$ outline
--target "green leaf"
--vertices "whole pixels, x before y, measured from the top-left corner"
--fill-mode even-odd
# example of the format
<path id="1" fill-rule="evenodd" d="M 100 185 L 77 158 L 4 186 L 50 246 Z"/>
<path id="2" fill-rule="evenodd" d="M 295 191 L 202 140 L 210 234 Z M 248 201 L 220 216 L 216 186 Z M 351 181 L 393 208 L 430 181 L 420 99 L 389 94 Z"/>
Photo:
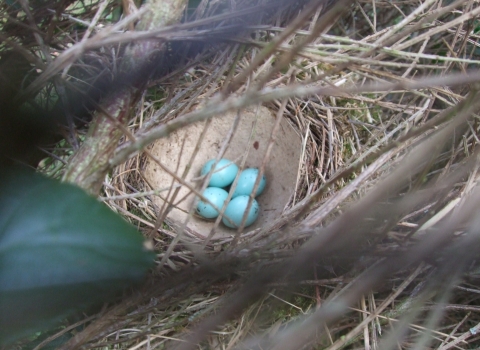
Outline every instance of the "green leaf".
<path id="1" fill-rule="evenodd" d="M 131 226 L 101 203 L 73 185 L 60 183 L 24 169 L 17 169 L 0 175 L 0 345 L 47 328 L 74 312 L 111 298 L 124 288 L 143 279 L 148 269 L 153 265 L 154 253 L 146 250 L 142 236 Z"/>

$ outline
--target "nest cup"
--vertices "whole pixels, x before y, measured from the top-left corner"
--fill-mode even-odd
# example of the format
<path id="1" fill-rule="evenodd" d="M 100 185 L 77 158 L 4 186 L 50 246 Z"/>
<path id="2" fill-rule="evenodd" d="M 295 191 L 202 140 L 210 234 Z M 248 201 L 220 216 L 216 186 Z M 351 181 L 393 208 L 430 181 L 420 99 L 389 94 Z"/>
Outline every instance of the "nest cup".
<path id="1" fill-rule="evenodd" d="M 225 154 L 221 157 L 234 161 L 241 169 L 244 160 L 244 168 L 255 167 L 260 168 L 265 159 L 276 120 L 275 115 L 265 107 L 261 106 L 242 110 L 238 124 L 235 128 L 234 123 L 237 113 L 233 112 L 212 119 L 210 124 L 202 122 L 175 131 L 167 138 L 158 140 L 152 147 L 150 151 L 170 172 L 174 173 L 186 183 L 200 192 L 204 181 L 200 176 L 201 167 L 209 160 L 217 157 L 223 145 L 228 142 Z M 266 187 L 263 193 L 256 198 L 261 207 L 258 219 L 244 230 L 249 231 L 271 223 L 280 216 L 294 193 L 299 170 L 302 144 L 301 138 L 287 120 L 283 118 L 273 136 L 273 144 L 265 165 Z M 189 211 L 194 214 L 197 197 L 189 188 L 178 181 L 155 161 L 148 159 L 145 169 L 145 179 L 156 190 L 162 190 L 158 196 L 154 197 L 154 203 L 160 209 L 166 210 L 166 202 L 174 204 L 167 217 L 175 226 L 180 227 L 186 222 L 188 230 L 193 231 L 196 236 L 208 237 L 214 226 L 214 221 L 209 221 L 194 215 L 189 216 Z M 228 228 L 221 223 L 215 229 L 214 239 L 235 234 L 236 230 Z M 228 135 L 233 131 L 233 137 L 228 141 Z M 173 196 L 177 187 L 179 191 L 174 199 Z M 173 191 L 169 190 L 173 184 Z"/>

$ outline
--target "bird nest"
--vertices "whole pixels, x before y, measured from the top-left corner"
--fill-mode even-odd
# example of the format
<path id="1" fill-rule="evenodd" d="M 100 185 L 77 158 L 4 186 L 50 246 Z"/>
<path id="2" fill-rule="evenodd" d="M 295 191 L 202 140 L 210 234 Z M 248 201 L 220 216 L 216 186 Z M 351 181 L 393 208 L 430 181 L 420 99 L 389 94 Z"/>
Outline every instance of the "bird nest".
<path id="1" fill-rule="evenodd" d="M 122 300 L 93 321 L 68 344 L 73 347 L 127 346 L 135 348 L 159 348 L 177 345 L 185 350 L 199 344 L 204 348 L 257 348 L 298 349 L 313 345 L 330 350 L 348 346 L 385 349 L 402 344 L 446 349 L 476 341 L 480 318 L 478 302 L 478 276 L 474 257 L 477 197 L 478 165 L 478 126 L 476 113 L 480 100 L 476 85 L 464 85 L 480 81 L 479 73 L 461 74 L 478 64 L 474 16 L 480 11 L 472 1 L 450 3 L 428 0 L 419 2 L 332 2 L 331 6 L 300 5 L 266 16 L 269 22 L 251 30 L 249 36 L 226 43 L 217 42 L 149 85 L 127 129 L 137 142 L 125 137 L 116 154 L 128 153 L 106 178 L 101 200 L 140 229 L 153 242 L 159 261 L 143 290 Z M 264 213 L 255 225 L 237 232 L 193 216 L 195 196 L 201 192 L 200 168 L 206 160 L 222 156 L 264 170 L 270 184 L 260 199 Z M 213 6 L 202 17 L 222 10 Z M 172 55 L 187 48 L 172 46 Z M 52 166 L 44 162 L 41 170 L 49 172 Z M 447 260 L 459 262 L 454 267 Z"/>

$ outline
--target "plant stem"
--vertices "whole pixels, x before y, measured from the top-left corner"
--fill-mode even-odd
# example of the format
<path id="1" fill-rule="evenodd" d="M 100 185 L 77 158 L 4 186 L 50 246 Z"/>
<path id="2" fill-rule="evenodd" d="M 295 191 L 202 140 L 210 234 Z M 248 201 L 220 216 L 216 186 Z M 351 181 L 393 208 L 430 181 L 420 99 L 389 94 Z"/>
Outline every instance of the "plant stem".
<path id="1" fill-rule="evenodd" d="M 109 161 L 113 154 L 123 133 L 122 128 L 128 124 L 132 108 L 136 103 L 144 88 L 149 76 L 133 77 L 132 74 L 143 72 L 164 50 L 165 44 L 156 40 L 146 40 L 133 43 L 128 46 L 120 66 L 120 75 L 131 75 L 134 79 L 106 95 L 100 102 L 93 119 L 86 141 L 70 160 L 62 181 L 74 183 L 94 195 L 98 194 L 102 186 L 105 176 L 111 168 Z M 134 29 L 142 31 L 157 29 L 163 26 L 168 26 L 180 20 L 186 5 L 187 0 L 150 0 L 145 4 L 147 10 Z"/>

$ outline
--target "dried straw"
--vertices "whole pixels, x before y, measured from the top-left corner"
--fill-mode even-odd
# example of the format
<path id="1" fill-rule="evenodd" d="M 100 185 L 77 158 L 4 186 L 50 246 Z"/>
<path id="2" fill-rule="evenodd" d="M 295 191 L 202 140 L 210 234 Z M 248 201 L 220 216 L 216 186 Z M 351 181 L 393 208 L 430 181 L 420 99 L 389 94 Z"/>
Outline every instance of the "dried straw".
<path id="1" fill-rule="evenodd" d="M 22 93 L 22 98 L 38 94 L 48 95 L 53 79 L 63 73 L 77 78 L 76 88 L 91 94 L 85 86 L 94 83 L 94 75 L 115 64 L 121 44 L 149 37 L 172 42 L 172 53 L 187 58 L 163 71 L 144 93 L 128 126 L 128 133 L 111 160 L 113 170 L 104 183 L 101 199 L 152 239 L 158 252 L 159 269 L 153 272 L 145 286 L 85 321 L 85 326 L 62 349 L 94 348 L 261 349 L 344 348 L 386 349 L 395 348 L 468 348 L 477 343 L 480 324 L 479 283 L 475 256 L 478 248 L 478 125 L 476 113 L 480 104 L 476 15 L 480 10 L 475 1 L 443 2 L 439 0 L 299 2 L 276 11 L 268 2 L 236 1 L 237 8 L 222 9 L 224 2 L 203 1 L 184 23 L 150 32 L 121 32 L 140 12 L 105 30 L 95 14 L 101 5 L 113 9 L 113 2 L 92 2 L 79 17 L 68 7 L 55 9 L 66 19 L 58 24 L 63 32 L 72 33 L 79 20 L 92 25 L 75 39 L 71 34 L 62 39 L 58 59 L 38 63 L 38 52 L 46 48 L 38 43 L 15 45 L 11 31 L 1 35 L 5 42 L 43 71 Z M 153 197 L 171 189 L 152 189 L 142 174 L 151 142 L 189 124 L 261 103 L 288 120 L 302 137 L 302 161 L 294 194 L 283 215 L 266 227 L 227 238 L 204 241 L 194 231 L 179 232 L 153 203 Z M 56 177 L 84 137 L 84 126 L 71 127 L 69 147 L 64 141 L 47 150 L 49 157 L 40 163 L 39 170 Z M 243 28 L 238 22 L 261 8 L 267 11 Z M 233 35 L 229 28 L 242 28 L 242 35 Z M 38 27 L 43 36 L 47 29 Z"/>

